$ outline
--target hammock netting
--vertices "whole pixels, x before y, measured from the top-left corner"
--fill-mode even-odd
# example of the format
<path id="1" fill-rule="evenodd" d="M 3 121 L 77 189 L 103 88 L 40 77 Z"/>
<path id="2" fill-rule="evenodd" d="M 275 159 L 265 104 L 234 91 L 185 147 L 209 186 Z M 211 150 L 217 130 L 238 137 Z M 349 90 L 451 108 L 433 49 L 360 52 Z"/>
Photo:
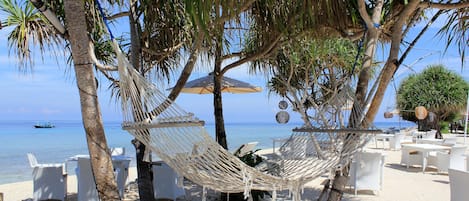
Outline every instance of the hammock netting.
<path id="1" fill-rule="evenodd" d="M 114 46 L 119 63 L 120 93 L 124 121 L 123 128 L 144 144 L 155 153 L 182 177 L 200 185 L 205 189 L 211 189 L 222 192 L 231 193 L 243 192 L 247 198 L 251 189 L 273 191 L 273 198 L 278 190 L 290 190 L 294 200 L 299 200 L 299 195 L 305 183 L 333 170 L 340 164 L 346 162 L 352 154 L 366 143 L 373 131 L 348 129 L 349 130 L 330 130 L 303 128 L 296 129 L 287 141 L 279 149 L 279 156 L 264 164 L 263 169 L 248 166 L 238 158 L 219 145 L 208 133 L 204 127 L 204 123 L 198 119 L 191 113 L 186 112 L 175 103 L 171 101 L 152 83 L 139 74 L 131 65 L 121 51 L 118 45 L 114 40 Z"/>

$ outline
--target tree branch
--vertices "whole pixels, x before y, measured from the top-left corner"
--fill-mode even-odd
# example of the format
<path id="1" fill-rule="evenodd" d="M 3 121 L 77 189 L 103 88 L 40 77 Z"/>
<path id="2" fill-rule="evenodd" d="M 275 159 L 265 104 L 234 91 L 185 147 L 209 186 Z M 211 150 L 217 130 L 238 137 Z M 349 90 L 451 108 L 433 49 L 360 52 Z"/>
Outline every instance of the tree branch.
<path id="1" fill-rule="evenodd" d="M 229 70 L 245 63 L 259 58 L 265 55 L 271 51 L 277 45 L 281 38 L 282 38 L 283 34 L 279 34 L 269 45 L 260 52 L 255 53 L 241 59 L 226 66 L 222 69 L 221 74 L 222 75 L 224 74 Z"/>
<path id="2" fill-rule="evenodd" d="M 223 60 L 232 58 L 239 57 L 243 56 L 244 54 L 240 52 L 235 52 L 237 53 L 233 53 L 226 55 L 222 56 L 221 60 L 222 59 Z"/>
<path id="3" fill-rule="evenodd" d="M 465 1 L 467 2 L 448 3 L 441 3 L 425 2 L 421 2 L 419 5 L 420 8 L 433 8 L 446 10 L 453 9 L 458 9 L 465 8 L 469 7 L 469 2 Z"/>
<path id="4" fill-rule="evenodd" d="M 90 58 L 96 66 L 99 69 L 105 71 L 116 71 L 118 70 L 117 66 L 106 65 L 100 62 L 96 57 L 94 50 L 94 45 L 90 40 L 89 47 L 89 54 Z"/>
<path id="5" fill-rule="evenodd" d="M 123 11 L 125 12 L 122 12 L 112 15 L 106 18 L 109 20 L 113 20 L 121 17 L 125 17 L 129 16 L 130 13 L 127 11 Z"/>
<path id="6" fill-rule="evenodd" d="M 373 22 L 366 9 L 365 0 L 359 0 L 358 3 L 358 10 L 360 14 L 360 15 L 368 28 L 374 27 Z"/>
<path id="7" fill-rule="evenodd" d="M 214 25 L 225 22 L 226 20 L 230 19 L 234 16 L 247 10 L 251 7 L 251 5 L 257 0 L 251 0 L 247 2 L 242 6 L 238 8 L 240 9 L 233 12 L 229 12 L 231 13 L 228 15 L 223 15 L 218 18 L 214 21 Z"/>

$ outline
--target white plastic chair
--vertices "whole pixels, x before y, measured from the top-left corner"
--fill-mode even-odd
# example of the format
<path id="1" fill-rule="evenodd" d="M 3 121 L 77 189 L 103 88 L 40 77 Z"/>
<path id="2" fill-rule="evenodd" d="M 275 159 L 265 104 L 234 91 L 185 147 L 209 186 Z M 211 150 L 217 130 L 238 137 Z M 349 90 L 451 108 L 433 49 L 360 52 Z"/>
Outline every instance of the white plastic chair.
<path id="1" fill-rule="evenodd" d="M 401 150 L 401 160 L 400 164 L 403 165 L 405 164 L 408 169 L 409 167 L 410 166 L 417 165 L 422 166 L 422 158 L 423 156 L 421 152 L 413 150 L 404 146 Z"/>
<path id="2" fill-rule="evenodd" d="M 179 187 L 177 183 L 178 177 L 176 172 L 170 167 L 165 163 L 160 161 L 154 163 L 152 168 L 154 177 L 153 176 L 154 195 L 155 199 L 168 199 L 175 200 L 180 197 L 185 197 L 185 191 L 181 183 Z"/>
<path id="3" fill-rule="evenodd" d="M 90 159 L 86 157 L 79 157 L 78 160 L 77 171 L 76 176 L 77 174 L 78 190 L 78 201 L 98 201 L 99 199 L 95 181 L 92 172 Z M 113 160 L 113 165 L 117 184 L 119 192 L 121 197 L 123 197 L 125 188 L 126 181 L 128 176 L 128 169 L 130 160 Z"/>
<path id="4" fill-rule="evenodd" d="M 469 197 L 469 190 L 468 192 L 467 188 L 469 185 L 469 172 L 460 170 L 453 169 L 449 168 L 448 171 L 450 185 L 450 189 L 451 201 L 466 201 Z"/>
<path id="5" fill-rule="evenodd" d="M 361 152 L 357 152 L 353 157 L 350 172 L 349 185 L 353 187 L 356 196 L 358 190 L 362 190 L 364 189 L 368 190 L 377 191 L 381 190 L 382 185 L 384 162 L 384 157 L 381 153 Z"/>
<path id="6" fill-rule="evenodd" d="M 467 147 L 465 146 L 453 146 L 448 154 L 448 152 L 443 152 L 437 151 L 439 152 L 430 153 L 428 159 L 428 164 L 431 165 L 435 166 L 438 170 L 440 172 L 447 172 L 448 168 L 461 170 L 465 170 L 465 157 L 464 155 Z"/>
<path id="7" fill-rule="evenodd" d="M 98 194 L 96 187 L 96 184 L 92 173 L 90 160 L 89 158 L 85 158 L 79 157 L 78 159 L 76 172 L 78 187 L 78 195 L 77 200 L 80 201 L 99 201 Z"/>
<path id="8" fill-rule="evenodd" d="M 404 138 L 405 136 L 406 135 L 402 133 L 398 133 L 392 138 L 390 138 L 389 143 L 390 149 L 393 150 L 400 150 L 401 148 L 401 142 Z"/>
<path id="9" fill-rule="evenodd" d="M 239 157 L 241 157 L 252 151 L 254 151 L 254 147 L 259 143 L 257 142 L 251 142 L 243 144 L 232 153 Z"/>
<path id="10" fill-rule="evenodd" d="M 39 164 L 34 154 L 28 152 L 27 155 L 30 165 L 33 169 L 32 175 L 33 175 L 33 201 L 44 200 L 65 200 L 67 193 L 67 176 L 68 175 L 64 174 L 63 164 Z"/>

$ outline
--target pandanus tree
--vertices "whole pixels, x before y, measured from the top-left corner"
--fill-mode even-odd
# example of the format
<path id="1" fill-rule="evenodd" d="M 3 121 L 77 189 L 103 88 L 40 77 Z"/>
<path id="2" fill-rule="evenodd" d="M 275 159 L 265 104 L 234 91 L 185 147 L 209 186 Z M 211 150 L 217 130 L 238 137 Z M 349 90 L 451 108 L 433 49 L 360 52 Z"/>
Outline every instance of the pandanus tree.
<path id="1" fill-rule="evenodd" d="M 467 94 L 469 89 L 469 85 L 461 76 L 454 72 L 447 70 L 444 65 L 431 65 L 419 74 L 410 75 L 401 82 L 396 95 L 398 110 L 405 111 L 400 113 L 403 119 L 416 122 L 418 120 L 413 112 L 405 112 L 406 111 L 412 111 L 419 106 L 424 106 L 427 110 L 435 115 L 433 122 L 446 121 L 450 121 L 461 113 L 466 108 Z M 437 125 L 438 132 L 440 132 L 439 127 Z M 428 115 L 426 120 L 429 120 Z"/>
<path id="2" fill-rule="evenodd" d="M 358 119 L 350 119 L 349 126 L 354 128 L 367 127 L 374 120 L 384 96 L 385 91 L 395 73 L 419 39 L 433 22 L 441 16 L 448 16 L 447 25 L 443 27 L 441 33 L 452 33 L 447 35 L 448 44 L 456 43 L 462 56 L 464 56 L 467 40 L 467 20 L 469 3 L 465 1 L 454 2 L 450 1 L 422 1 L 418 0 L 408 1 L 386 1 L 382 0 L 370 1 L 360 0 L 356 1 L 333 1 L 337 5 L 345 5 L 339 14 L 346 14 L 345 20 L 339 20 L 324 25 L 325 34 L 329 35 L 334 34 L 354 40 L 364 34 L 364 50 L 359 74 L 357 79 L 355 97 L 358 104 L 352 108 L 352 113 L 361 113 Z M 328 200 L 340 200 L 347 180 L 346 171 L 338 171 L 329 190 Z M 376 46 L 380 42 L 390 47 L 383 66 L 374 65 Z M 418 30 L 415 24 L 421 21 L 429 9 L 439 10 L 426 24 L 422 29 Z M 411 30 L 419 33 L 411 39 L 405 37 Z M 333 10 L 323 9 L 331 12 L 322 12 L 322 14 L 333 13 Z M 401 48 L 406 48 L 400 55 Z M 320 9 L 325 7 L 317 7 Z"/>

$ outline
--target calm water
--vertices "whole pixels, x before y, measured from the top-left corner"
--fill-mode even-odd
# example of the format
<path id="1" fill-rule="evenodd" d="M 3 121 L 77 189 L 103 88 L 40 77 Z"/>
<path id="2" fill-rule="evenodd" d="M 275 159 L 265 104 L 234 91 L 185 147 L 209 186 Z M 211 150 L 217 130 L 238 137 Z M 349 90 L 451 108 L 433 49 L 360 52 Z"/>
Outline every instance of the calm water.
<path id="1" fill-rule="evenodd" d="M 37 122 L 17 121 L 2 121 L 0 125 L 0 184 L 29 180 L 33 179 L 31 175 L 32 170 L 27 159 L 26 153 L 31 152 L 35 154 L 39 163 L 63 163 L 68 157 L 79 154 L 88 154 L 84 130 L 81 122 L 73 121 L 53 121 L 56 127 L 51 129 L 37 129 L 32 126 Z M 285 137 L 291 135 L 291 129 L 300 125 L 291 123 L 284 125 L 264 123 L 247 123 L 243 124 L 239 123 L 237 124 L 227 124 L 226 128 L 228 144 L 231 150 L 245 143 L 253 141 L 259 141 L 258 148 L 270 148 L 272 145 L 272 138 Z M 109 147 L 125 147 L 126 151 L 126 155 L 135 156 L 135 151 L 130 141 L 134 138 L 129 134 L 121 129 L 120 122 L 104 122 Z M 384 129 L 391 127 L 399 127 L 398 122 L 377 122 L 374 126 Z M 213 137 L 214 130 L 214 126 L 209 124 L 205 127 Z M 407 122 L 401 122 L 401 127 L 415 126 L 414 124 Z M 73 174 L 73 169 L 68 169 L 69 174 Z M 135 161 L 133 160 L 130 166 L 135 166 Z"/>

